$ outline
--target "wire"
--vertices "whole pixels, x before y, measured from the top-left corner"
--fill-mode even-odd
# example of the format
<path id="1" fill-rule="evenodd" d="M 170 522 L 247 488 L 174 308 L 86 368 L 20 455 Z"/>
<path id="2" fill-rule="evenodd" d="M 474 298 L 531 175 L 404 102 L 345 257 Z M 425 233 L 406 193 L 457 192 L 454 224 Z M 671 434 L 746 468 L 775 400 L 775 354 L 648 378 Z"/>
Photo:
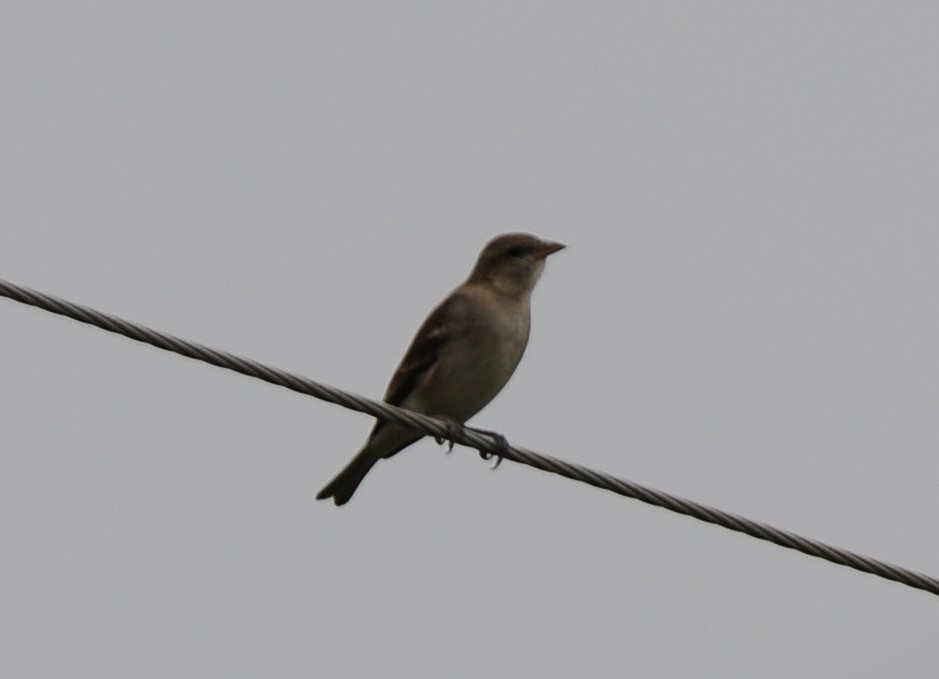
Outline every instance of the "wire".
<path id="1" fill-rule="evenodd" d="M 0 295 L 170 351 L 199 360 L 383 419 L 403 424 L 431 435 L 454 441 L 490 455 L 501 457 L 682 514 L 841 565 L 939 595 L 939 579 L 810 539 L 737 515 L 654 489 L 576 464 L 516 446 L 506 446 L 497 437 L 344 391 L 252 360 L 214 349 L 139 325 L 99 311 L 11 283 L 0 279 Z"/>

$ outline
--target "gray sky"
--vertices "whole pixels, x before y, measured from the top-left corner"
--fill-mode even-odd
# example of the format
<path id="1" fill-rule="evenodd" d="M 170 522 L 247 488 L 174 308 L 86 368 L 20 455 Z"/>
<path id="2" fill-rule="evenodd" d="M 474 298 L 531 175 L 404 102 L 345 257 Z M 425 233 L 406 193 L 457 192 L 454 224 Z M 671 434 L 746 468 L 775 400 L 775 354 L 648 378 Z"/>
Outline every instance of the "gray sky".
<path id="1" fill-rule="evenodd" d="M 511 385 L 473 422 L 505 433 L 511 441 L 938 576 L 939 450 L 939 266 L 939 101 L 936 3 L 350 3 L 34 3 L 7 1 L 0 15 L 1 277 L 377 398 L 424 314 L 466 275 L 483 243 L 498 233 L 523 229 L 570 245 L 551 260 L 535 294 L 532 341 Z M 513 464 L 491 473 L 473 452 L 421 443 L 374 470 L 351 503 L 340 510 L 312 498 L 359 446 L 372 422 L 363 416 L 0 299 L 0 675 L 22 677 L 572 677 L 932 677 L 939 662 L 939 601 L 936 597 Z"/>

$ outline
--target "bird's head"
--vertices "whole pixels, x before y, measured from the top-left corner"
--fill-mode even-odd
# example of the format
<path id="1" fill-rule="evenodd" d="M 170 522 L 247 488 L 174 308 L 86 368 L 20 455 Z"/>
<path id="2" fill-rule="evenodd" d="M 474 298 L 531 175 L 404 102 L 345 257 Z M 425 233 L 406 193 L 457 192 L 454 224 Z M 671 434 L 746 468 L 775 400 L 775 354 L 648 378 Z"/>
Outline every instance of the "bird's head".
<path id="1" fill-rule="evenodd" d="M 522 294 L 531 292 L 543 271 L 546 257 L 566 247 L 560 243 L 543 240 L 533 235 L 522 233 L 511 233 L 498 236 L 489 242 L 483 249 L 470 276 L 470 281 L 488 281 L 499 290 L 508 294 Z"/>

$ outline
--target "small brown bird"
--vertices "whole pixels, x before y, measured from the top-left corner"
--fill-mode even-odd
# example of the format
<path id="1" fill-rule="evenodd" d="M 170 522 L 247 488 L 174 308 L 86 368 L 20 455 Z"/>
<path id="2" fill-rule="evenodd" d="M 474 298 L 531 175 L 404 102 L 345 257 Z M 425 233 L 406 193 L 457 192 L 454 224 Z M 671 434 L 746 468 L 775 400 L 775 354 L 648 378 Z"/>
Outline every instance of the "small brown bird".
<path id="1" fill-rule="evenodd" d="M 514 233 L 497 236 L 484 247 L 469 277 L 432 311 L 418 331 L 390 382 L 384 397 L 385 402 L 432 416 L 442 417 L 462 424 L 486 406 L 501 390 L 515 371 L 528 342 L 530 326 L 530 296 L 543 270 L 546 256 L 565 248 L 563 244 L 542 240 L 530 234 Z M 332 498 L 337 506 L 347 503 L 367 473 L 380 459 L 391 457 L 425 435 L 401 425 L 379 420 L 362 448 L 331 482 L 318 493 L 317 499 Z"/>

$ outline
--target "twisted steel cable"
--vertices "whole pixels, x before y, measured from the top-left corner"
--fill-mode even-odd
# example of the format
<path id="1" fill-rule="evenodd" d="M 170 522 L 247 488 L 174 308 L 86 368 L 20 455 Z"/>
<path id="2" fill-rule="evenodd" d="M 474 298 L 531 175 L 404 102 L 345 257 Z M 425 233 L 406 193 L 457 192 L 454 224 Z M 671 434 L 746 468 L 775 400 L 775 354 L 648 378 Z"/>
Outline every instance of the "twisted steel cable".
<path id="1" fill-rule="evenodd" d="M 939 579 L 814 540 L 753 520 L 654 489 L 576 464 L 516 446 L 506 445 L 503 440 L 481 431 L 461 426 L 347 392 L 252 360 L 214 349 L 139 325 L 99 311 L 11 283 L 0 279 L 0 295 L 170 351 L 202 361 L 380 418 L 403 424 L 433 436 L 454 441 L 490 455 L 507 459 L 679 513 L 819 558 L 939 595 Z"/>

